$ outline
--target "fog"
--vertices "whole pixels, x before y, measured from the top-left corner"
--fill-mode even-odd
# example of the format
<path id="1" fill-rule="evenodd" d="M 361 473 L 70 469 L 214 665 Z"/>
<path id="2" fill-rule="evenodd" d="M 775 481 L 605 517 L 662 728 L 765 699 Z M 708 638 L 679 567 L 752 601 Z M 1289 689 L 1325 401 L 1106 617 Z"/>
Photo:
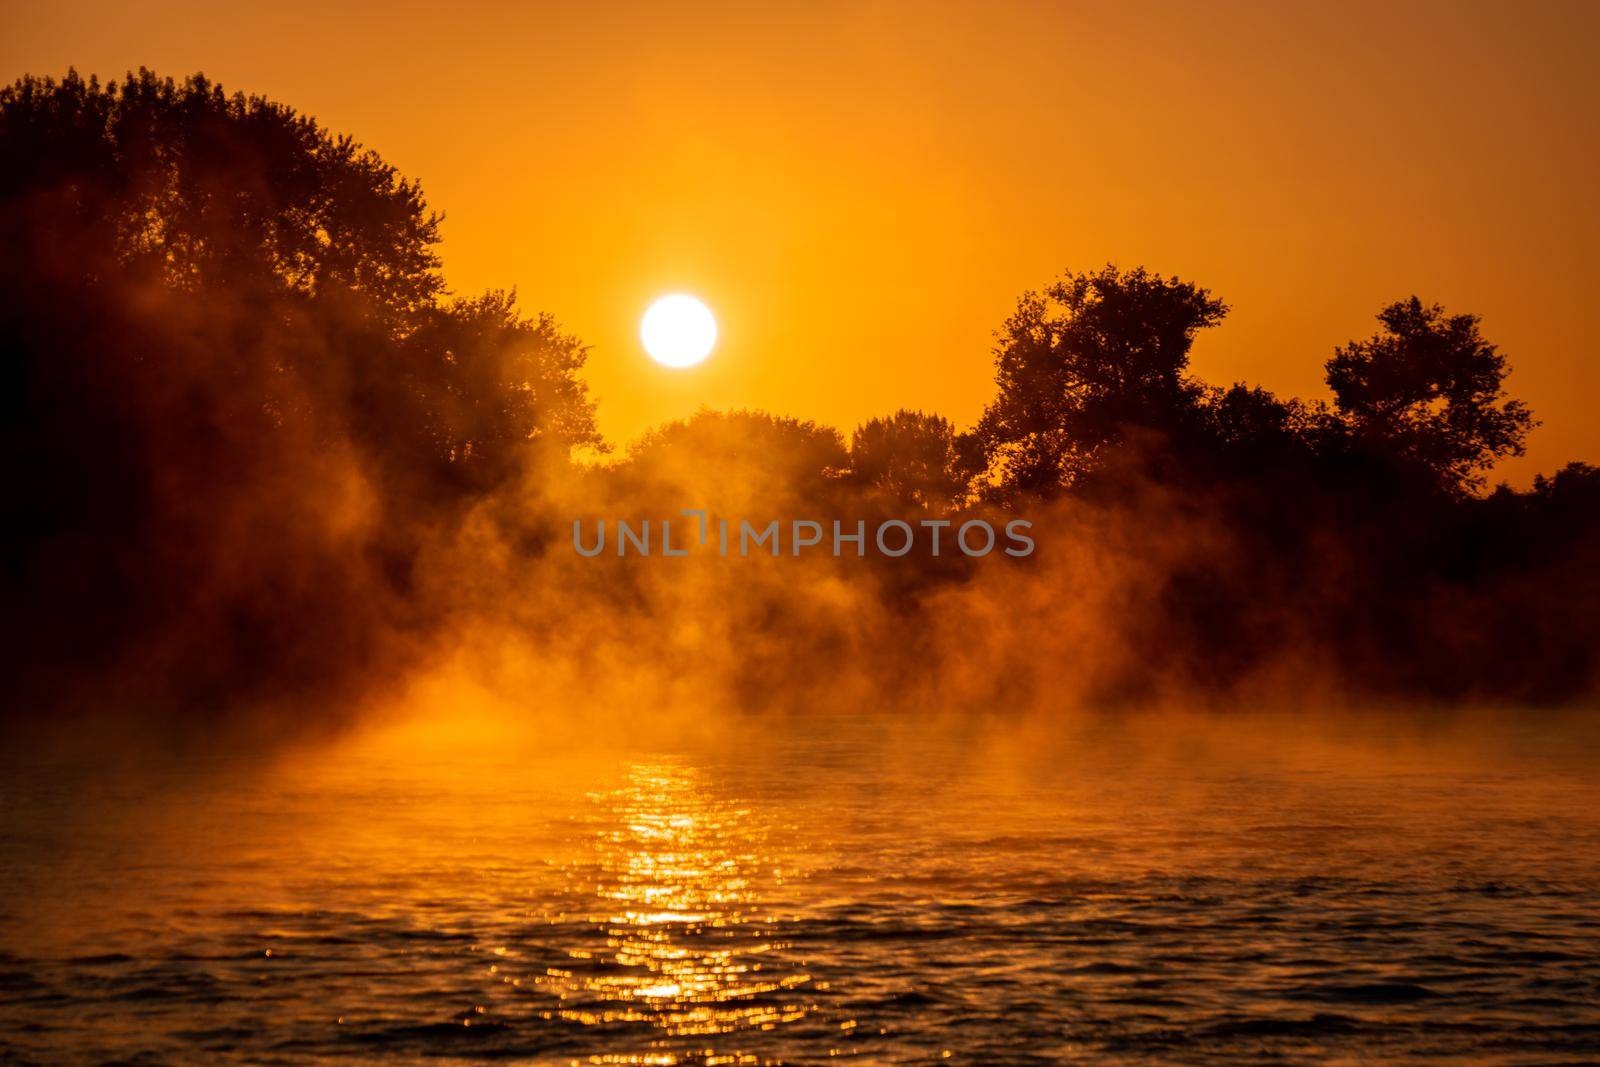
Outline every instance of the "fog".
<path id="1" fill-rule="evenodd" d="M 1576 463 L 1526 493 L 1487 490 L 1483 471 L 1518 448 L 1533 420 L 1501 391 L 1505 363 L 1468 316 L 1405 300 L 1384 310 L 1380 335 L 1338 350 L 1329 374 L 1357 399 L 1334 409 L 1201 382 L 1187 371 L 1189 341 L 1228 309 L 1196 284 L 1112 265 L 1024 296 L 996 340 L 996 400 L 976 428 L 905 410 L 845 431 L 762 411 L 704 412 L 628 443 L 601 441 L 584 378 L 584 343 L 510 293 L 451 294 L 438 252 L 438 218 L 417 187 L 372 153 L 280 104 L 142 72 L 119 84 L 23 79 L 1 97 L 0 330 L 8 347 L 5 437 L 12 492 L 5 548 L 4 668 L 16 684 L 3 718 L 20 754 L 60 750 L 119 762 L 161 752 L 297 749 L 424 713 L 444 724 L 494 719 L 551 739 L 673 729 L 694 737 L 776 720 L 871 715 L 929 730 L 952 721 L 1003 723 L 1020 737 L 1106 716 L 1247 712 L 1369 714 L 1373 708 L 1586 708 L 1595 690 L 1597 471 Z M 685 509 L 703 510 L 711 529 L 777 521 L 786 538 L 778 556 L 692 544 L 684 557 L 615 553 L 617 522 L 694 529 Z M 1030 554 L 875 550 L 869 532 L 886 522 L 1028 524 Z M 1358 402 L 1418 344 L 1462 360 L 1450 391 L 1385 424 Z M 794 521 L 869 530 L 865 554 L 790 549 Z M 607 522 L 613 539 L 593 558 L 576 551 L 571 530 Z"/>

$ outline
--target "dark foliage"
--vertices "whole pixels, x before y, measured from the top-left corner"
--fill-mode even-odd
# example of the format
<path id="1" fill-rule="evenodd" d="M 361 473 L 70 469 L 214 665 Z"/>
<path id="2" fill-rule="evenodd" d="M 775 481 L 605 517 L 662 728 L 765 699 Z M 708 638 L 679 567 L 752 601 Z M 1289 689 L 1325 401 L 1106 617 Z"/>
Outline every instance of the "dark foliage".
<path id="1" fill-rule="evenodd" d="M 1447 315 L 1439 305 L 1426 306 L 1415 296 L 1387 307 L 1377 316 L 1384 330 L 1369 340 L 1352 342 L 1338 349 L 1327 364 L 1327 381 L 1335 397 L 1338 413 L 1354 445 L 1383 458 L 1416 464 L 1444 491 L 1464 494 L 1482 487 L 1482 472 L 1503 456 L 1522 454 L 1525 436 L 1535 422 L 1523 403 L 1502 398 L 1502 384 L 1508 372 L 1504 356 L 1481 336 L 1476 315 Z"/>
<path id="2" fill-rule="evenodd" d="M 1312 660 L 1331 673 L 1338 689 L 1416 699 L 1556 701 L 1594 691 L 1600 642 L 1600 558 L 1593 547 L 1600 517 L 1595 468 L 1576 463 L 1524 494 L 1502 487 L 1486 500 L 1476 493 L 1496 459 L 1520 453 L 1534 420 L 1525 405 L 1504 395 L 1506 357 L 1482 337 L 1476 316 L 1450 314 L 1413 296 L 1380 312 L 1381 333 L 1339 348 L 1326 366 L 1334 407 L 1278 398 L 1258 387 L 1209 388 L 1185 376 L 1189 343 L 1197 329 L 1218 322 L 1224 307 L 1203 290 L 1144 272 L 1105 269 L 1027 296 L 1000 333 L 996 399 L 979 425 L 990 455 L 989 482 L 1003 499 L 1060 495 L 1145 518 L 1151 525 L 1149 558 L 1174 522 L 1191 522 L 1214 539 L 1206 551 L 1187 554 L 1166 578 L 1158 608 L 1133 620 L 1128 641 L 1153 668 L 1127 682 L 1130 693 L 1175 671 L 1195 691 L 1227 693 L 1273 663 Z"/>
<path id="3" fill-rule="evenodd" d="M 708 413 L 652 431 L 613 466 L 573 472 L 572 449 L 603 449 L 581 375 L 586 349 L 547 316 L 525 318 L 505 291 L 460 299 L 446 292 L 437 266 L 438 221 L 417 188 L 371 152 L 278 104 L 142 72 L 118 84 L 26 78 L 0 93 L 0 431 L 9 486 L 3 553 L 5 667 L 21 710 L 89 703 L 180 710 L 350 701 L 403 671 L 461 602 L 575 658 L 619 626 L 635 642 L 680 642 L 685 662 L 740 648 L 730 688 L 754 704 L 815 681 L 815 664 L 864 663 L 882 692 L 962 685 L 1012 695 L 1036 669 L 1051 700 L 1084 632 L 1065 611 L 1084 583 L 1097 583 L 1094 684 L 1077 695 L 1126 702 L 1172 692 L 1226 700 L 1275 672 L 1351 693 L 1409 699 L 1559 701 L 1593 693 L 1600 633 L 1600 471 L 1574 463 L 1525 492 L 1480 490 L 1493 462 L 1520 451 L 1533 418 L 1504 392 L 1506 357 L 1480 335 L 1478 320 L 1409 298 L 1382 310 L 1378 335 L 1340 348 L 1326 364 L 1333 405 L 1281 399 L 1256 386 L 1211 387 L 1189 372 L 1190 345 L 1227 307 L 1194 283 L 1110 266 L 1025 295 L 998 335 L 995 399 L 970 434 L 937 415 L 903 410 L 859 426 L 848 443 L 832 428 L 755 412 Z M 548 560 L 574 514 L 673 516 L 694 505 L 739 518 L 1037 518 L 1038 555 L 999 566 L 1037 585 L 993 593 L 996 570 L 918 548 L 903 558 L 655 572 L 615 558 L 562 576 L 569 599 L 506 590 L 514 559 Z M 1020 597 L 1051 617 L 1023 640 L 989 636 L 1014 623 Z M 442 597 L 425 572 L 429 559 L 471 591 Z M 462 529 L 498 563 L 460 557 Z M 940 646 L 943 611 L 961 616 L 958 635 Z"/>
<path id="4" fill-rule="evenodd" d="M 1006 491 L 1047 492 L 1068 485 L 1094 467 L 1103 449 L 1142 432 L 1175 432 L 1193 409 L 1203 388 L 1187 374 L 1190 346 L 1199 330 L 1219 323 L 1228 309 L 1201 287 L 1137 269 L 1125 272 L 1109 266 L 1094 274 L 1068 274 L 1041 293 L 1026 293 L 1000 332 L 996 355 L 998 396 L 984 414 L 977 433 L 997 463 L 1000 488 Z"/>
<path id="5" fill-rule="evenodd" d="M 180 84 L 142 71 L 120 83 L 25 78 L 0 93 L 0 350 L 5 371 L 2 433 L 9 499 L 3 551 L 6 647 L 25 705 L 99 696 L 96 679 L 117 678 L 116 700 L 166 706 L 289 697 L 362 683 L 426 620 L 407 584 L 421 542 L 485 492 L 512 477 L 526 450 L 598 443 L 580 372 L 585 351 L 547 318 L 524 320 L 506 293 L 450 301 L 437 269 L 438 220 L 417 188 L 371 152 L 274 102 L 225 93 L 198 75 Z"/>

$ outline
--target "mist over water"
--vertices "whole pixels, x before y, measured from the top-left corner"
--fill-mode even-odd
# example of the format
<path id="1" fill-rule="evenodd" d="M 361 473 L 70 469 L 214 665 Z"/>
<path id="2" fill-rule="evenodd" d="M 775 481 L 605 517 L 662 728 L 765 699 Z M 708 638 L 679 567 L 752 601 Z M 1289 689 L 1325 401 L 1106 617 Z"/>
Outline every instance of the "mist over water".
<path id="1" fill-rule="evenodd" d="M 575 728 L 595 706 L 708 722 L 817 708 L 888 707 L 913 715 L 1070 714 L 1080 709 L 1403 703 L 1566 707 L 1594 696 L 1600 469 L 1574 462 L 1524 492 L 1484 492 L 1495 463 L 1519 453 L 1536 420 L 1506 386 L 1511 364 L 1472 315 L 1409 297 L 1381 309 L 1376 334 L 1322 353 L 1333 405 L 1200 380 L 1189 364 L 1194 338 L 1224 321 L 1229 304 L 1198 282 L 1110 263 L 1023 293 L 977 361 L 994 367 L 994 393 L 973 427 L 905 408 L 845 429 L 762 411 L 702 411 L 617 448 L 600 437 L 584 342 L 506 292 L 454 293 L 442 269 L 440 217 L 417 184 L 375 153 L 284 103 L 141 70 L 120 80 L 24 77 L 0 91 L 0 326 L 10 353 L 3 439 L 18 502 L 3 539 L 0 660 L 17 693 L 0 704 L 0 729 L 18 750 L 86 749 L 88 758 L 293 745 L 359 728 L 442 675 Z M 720 521 L 815 525 L 1032 524 L 1026 559 L 914 549 L 905 556 L 583 557 L 570 546 L 573 523 L 679 521 L 687 507 Z"/>
<path id="2" fill-rule="evenodd" d="M 104 777 L 72 786 L 41 772 L 7 780 L 0 889 L 4 1054 L 21 1062 L 519 1059 L 531 1062 L 776 1063 L 854 1056 L 870 1062 L 1051 1062 L 1078 1057 L 1115 1062 L 1231 1063 L 1344 1058 L 1378 1062 L 1580 1063 L 1600 1055 L 1596 907 L 1600 900 L 1600 776 L 1594 739 L 1495 718 L 1475 725 L 1389 715 L 1272 724 L 1172 715 L 1003 734 L 976 726 L 913 729 L 867 713 L 724 728 L 713 738 L 556 745 L 547 737 L 424 721 L 281 760 L 180 761 L 162 780 Z M 86 801 L 106 816 L 74 818 Z"/>
<path id="3" fill-rule="evenodd" d="M 1326 359 L 1332 406 L 1195 377 L 1189 346 L 1229 308 L 1200 284 L 1112 263 L 1022 295 L 995 338 L 995 395 L 973 428 L 906 408 L 843 431 L 779 413 L 701 411 L 607 454 L 584 375 L 585 343 L 507 292 L 451 293 L 436 252 L 440 220 L 412 179 L 287 105 L 142 71 L 117 83 L 23 78 L 0 95 L 0 328 L 10 360 L 3 438 L 16 496 L 0 569 L 0 667 L 16 691 L 0 707 L 0 1059 L 46 1063 L 496 1060 L 660 1063 L 1028 1061 L 1586 1061 L 1600 1056 L 1596 906 L 1600 899 L 1600 750 L 1592 723 L 1600 607 L 1600 469 L 1575 462 L 1519 493 L 1486 479 L 1535 426 L 1477 317 L 1409 297 L 1382 309 L 1379 332 Z M 574 551 L 573 523 L 678 521 L 688 507 L 719 523 L 1030 522 L 1035 553 L 656 555 Z"/>

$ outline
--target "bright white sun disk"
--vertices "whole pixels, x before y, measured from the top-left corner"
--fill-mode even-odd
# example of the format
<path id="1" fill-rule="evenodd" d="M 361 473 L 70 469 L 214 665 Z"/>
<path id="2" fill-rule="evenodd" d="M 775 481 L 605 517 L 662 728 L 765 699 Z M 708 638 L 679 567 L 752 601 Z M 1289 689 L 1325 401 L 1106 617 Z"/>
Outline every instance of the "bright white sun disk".
<path id="1" fill-rule="evenodd" d="M 640 334 L 644 347 L 651 357 L 661 364 L 672 367 L 687 367 L 701 362 L 711 351 L 717 336 L 716 322 L 710 310 L 700 300 L 685 294 L 675 294 L 660 298 L 649 307 L 641 323 Z"/>

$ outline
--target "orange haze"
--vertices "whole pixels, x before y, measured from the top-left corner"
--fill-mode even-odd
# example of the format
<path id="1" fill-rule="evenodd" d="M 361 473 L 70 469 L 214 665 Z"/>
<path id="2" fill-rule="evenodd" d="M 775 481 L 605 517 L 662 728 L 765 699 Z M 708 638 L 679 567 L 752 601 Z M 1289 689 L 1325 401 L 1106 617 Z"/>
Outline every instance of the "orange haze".
<path id="1" fill-rule="evenodd" d="M 595 346 L 588 372 L 607 437 L 619 441 L 699 407 L 758 407 L 849 427 L 900 406 L 937 410 L 968 425 L 990 396 L 990 336 L 1022 290 L 1111 259 L 1197 279 L 1235 308 L 1196 348 L 1196 370 L 1215 383 L 1246 379 L 1285 393 L 1320 395 L 1321 364 L 1335 343 L 1371 333 L 1379 306 L 1411 292 L 1484 317 L 1484 330 L 1512 356 L 1511 388 L 1543 418 L 1527 456 L 1502 470 L 1517 484 L 1570 459 L 1600 460 L 1600 425 L 1589 407 L 1600 388 L 1599 210 L 1597 206 L 1600 4 L 1217 5 L 958 4 L 632 5 L 281 3 L 260 11 L 202 3 L 14 5 L 0 18 L 0 74 L 121 73 L 144 64 L 173 77 L 201 70 L 227 86 L 290 102 L 381 151 L 445 210 L 447 277 L 461 290 L 510 285 Z M 723 340 L 707 365 L 685 373 L 652 366 L 636 342 L 637 318 L 654 295 L 693 290 L 718 312 Z"/>

